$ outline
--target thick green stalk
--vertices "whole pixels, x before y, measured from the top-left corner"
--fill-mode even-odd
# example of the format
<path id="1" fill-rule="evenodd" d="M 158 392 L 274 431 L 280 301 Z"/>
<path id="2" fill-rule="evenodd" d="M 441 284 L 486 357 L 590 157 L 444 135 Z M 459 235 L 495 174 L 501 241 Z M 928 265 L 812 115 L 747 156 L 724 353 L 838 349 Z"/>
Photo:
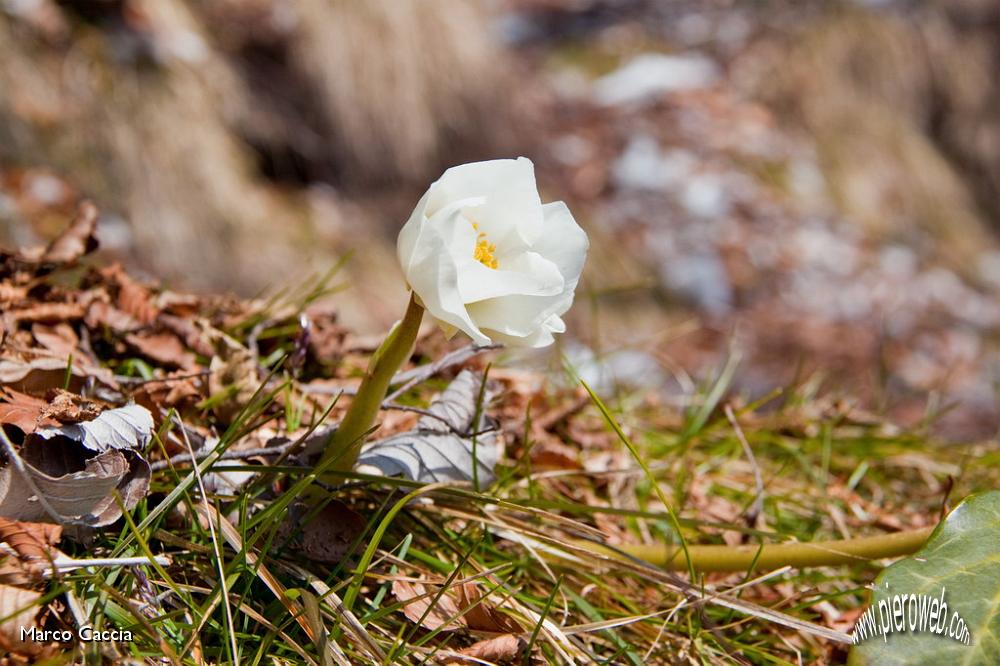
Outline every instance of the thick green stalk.
<path id="1" fill-rule="evenodd" d="M 344 418 L 327 443 L 319 464 L 330 463 L 328 469 L 336 471 L 350 471 L 356 461 L 366 433 L 371 429 L 377 417 L 393 376 L 411 355 L 421 322 L 424 309 L 412 294 L 404 318 L 394 326 L 387 337 L 373 355 L 359 388 Z"/>
<path id="2" fill-rule="evenodd" d="M 780 544 L 731 546 L 719 545 L 687 545 L 687 552 L 694 570 L 705 572 L 725 572 L 748 571 L 767 571 L 789 566 L 797 568 L 848 564 L 862 561 L 913 554 L 925 543 L 934 528 L 913 530 L 853 539 Z M 688 563 L 682 550 L 676 546 L 642 545 L 630 544 L 616 547 L 620 551 L 658 566 L 672 570 L 689 570 Z M 593 551 L 620 557 L 618 553 L 591 542 L 578 543 Z"/>

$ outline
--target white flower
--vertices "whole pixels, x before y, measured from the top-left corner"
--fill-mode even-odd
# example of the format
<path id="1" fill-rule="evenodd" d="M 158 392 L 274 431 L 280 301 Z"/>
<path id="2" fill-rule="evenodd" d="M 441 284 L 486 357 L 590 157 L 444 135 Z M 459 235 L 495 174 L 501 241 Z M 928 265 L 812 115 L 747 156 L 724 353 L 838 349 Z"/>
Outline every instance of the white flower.
<path id="1" fill-rule="evenodd" d="M 564 202 L 542 204 L 536 186 L 532 161 L 524 158 L 466 164 L 449 169 L 427 190 L 398 236 L 397 253 L 407 280 L 424 307 L 450 333 L 459 328 L 479 344 L 499 342 L 514 346 L 542 347 L 553 343 L 553 334 L 566 330 L 560 316 L 570 308 L 589 245 L 585 232 L 578 226 Z"/>

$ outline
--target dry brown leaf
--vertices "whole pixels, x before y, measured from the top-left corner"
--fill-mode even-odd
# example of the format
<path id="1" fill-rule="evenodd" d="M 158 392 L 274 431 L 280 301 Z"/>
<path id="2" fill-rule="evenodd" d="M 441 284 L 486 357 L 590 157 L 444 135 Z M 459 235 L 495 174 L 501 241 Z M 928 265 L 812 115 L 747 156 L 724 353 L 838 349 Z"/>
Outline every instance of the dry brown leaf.
<path id="1" fill-rule="evenodd" d="M 202 298 L 192 294 L 182 294 L 170 291 L 162 291 L 156 298 L 156 305 L 163 313 L 167 313 L 182 318 L 195 317 L 202 307 Z"/>
<path id="2" fill-rule="evenodd" d="M 466 659 L 452 655 L 447 656 L 442 659 L 442 663 L 449 664 L 462 663 L 477 663 L 486 662 L 498 664 L 509 663 L 517 659 L 528 643 L 518 636 L 510 634 L 505 634 L 499 636 L 479 641 L 466 648 L 459 650 L 458 654 L 463 655 Z M 476 662 L 472 660 L 481 660 Z"/>
<path id="3" fill-rule="evenodd" d="M 10 460 L 0 471 L 0 516 L 21 520 L 53 521 L 70 519 L 82 521 L 94 526 L 108 525 L 121 516 L 121 510 L 112 492 L 117 490 L 127 510 L 132 508 L 147 492 L 151 473 L 148 463 L 133 449 L 141 449 L 148 443 L 153 427 L 152 415 L 144 408 L 133 404 L 119 409 L 109 410 L 90 422 L 37 430 L 25 439 L 20 455 L 24 473 Z M 35 488 L 47 502 L 48 508 L 37 499 Z M 49 509 L 59 515 L 53 517 Z"/>
<path id="4" fill-rule="evenodd" d="M 180 317 L 169 314 L 161 314 L 156 322 L 165 329 L 175 334 L 191 350 L 198 354 L 208 357 L 215 355 L 215 350 L 207 338 L 212 336 L 206 336 L 205 331 L 211 329 L 210 325 L 201 320 Z"/>
<path id="5" fill-rule="evenodd" d="M 41 645 L 28 641 L 20 640 L 21 628 L 30 629 L 36 626 L 35 618 L 40 608 L 35 605 L 37 601 L 41 596 L 41 592 L 5 585 L 0 585 L 0 618 L 8 618 L 0 623 L 0 647 L 3 651 L 18 654 L 35 655 L 40 651 Z"/>
<path id="6" fill-rule="evenodd" d="M 302 524 L 311 508 L 300 504 L 293 504 L 290 508 L 277 537 L 282 541 L 290 541 L 289 546 L 311 560 L 326 563 L 338 563 L 348 556 L 367 526 L 363 517 L 345 504 L 334 500 L 307 523 Z"/>
<path id="7" fill-rule="evenodd" d="M 53 425 L 76 423 L 93 420 L 98 417 L 102 410 L 98 404 L 87 400 L 73 393 L 59 389 L 56 389 L 47 393 L 48 403 L 43 413 L 43 417 Z"/>
<path id="8" fill-rule="evenodd" d="M 18 252 L 17 260 L 27 263 L 42 264 L 63 264 L 72 263 L 84 255 L 96 249 L 98 245 L 95 233 L 99 214 L 95 205 L 88 201 L 82 201 L 79 206 L 77 213 L 70 225 L 55 239 L 45 248 L 35 248 Z"/>
<path id="9" fill-rule="evenodd" d="M 392 592 L 399 601 L 406 604 L 402 609 L 405 616 L 410 620 L 430 630 L 454 631 L 466 627 L 465 619 L 459 616 L 461 611 L 454 597 L 446 593 L 438 595 L 439 586 L 426 586 L 422 583 L 397 580 L 392 583 Z"/>
<path id="10" fill-rule="evenodd" d="M 64 388 L 78 393 L 90 376 L 106 386 L 118 388 L 110 369 L 93 366 L 83 366 L 75 358 L 69 372 L 67 360 L 51 357 L 40 357 L 29 360 L 16 357 L 0 357 L 0 385 L 8 386 L 19 392 L 35 395 L 44 395 L 50 390 Z"/>
<path id="11" fill-rule="evenodd" d="M 11 547 L 17 555 L 23 559 L 46 558 L 53 556 L 52 551 L 61 538 L 62 527 L 54 524 L 18 521 L 0 517 L 0 543 L 5 543 Z"/>
<path id="12" fill-rule="evenodd" d="M 53 302 L 37 302 L 26 307 L 8 310 L 6 314 L 15 322 L 38 322 L 57 323 L 80 319 L 85 315 L 85 308 L 81 303 Z"/>
<path id="13" fill-rule="evenodd" d="M 533 468 L 541 470 L 549 469 L 562 470 L 577 470 L 583 467 L 579 460 L 580 456 L 579 450 L 564 443 L 549 433 L 543 431 L 532 436 L 534 440 L 530 449 L 530 457 Z"/>
<path id="14" fill-rule="evenodd" d="M 441 595 L 439 586 L 401 580 L 395 580 L 392 587 L 393 593 L 400 602 L 409 602 L 403 609 L 404 615 L 412 621 L 432 630 L 443 628 L 444 632 L 462 628 L 491 633 L 516 633 L 523 630 L 517 622 L 496 610 L 486 599 L 481 601 L 482 595 L 476 583 L 466 583 L 448 589 Z"/>
<path id="15" fill-rule="evenodd" d="M 67 358 L 71 355 L 76 355 L 79 339 L 72 327 L 63 321 L 50 326 L 39 323 L 35 323 L 32 327 L 32 335 L 39 344 L 54 355 L 61 358 Z"/>
<path id="16" fill-rule="evenodd" d="M 150 324 L 155 320 L 159 312 L 152 300 L 152 295 L 149 289 L 133 280 L 126 274 L 120 271 L 118 280 L 119 288 L 117 303 L 119 308 L 145 324 Z"/>
<path id="17" fill-rule="evenodd" d="M 208 382 L 210 396 L 223 395 L 227 396 L 214 406 L 214 414 L 224 423 L 229 423 L 252 399 L 260 382 L 256 361 L 250 351 L 225 334 L 215 330 L 213 343 L 216 350 L 209 367 L 210 372 Z"/>
<path id="18" fill-rule="evenodd" d="M 337 314 L 329 309 L 314 306 L 307 311 L 310 328 L 308 339 L 308 345 L 313 357 L 322 363 L 329 363 L 339 358 L 343 353 L 345 342 L 347 335 L 347 330 L 337 323 Z"/>
<path id="19" fill-rule="evenodd" d="M 46 401 L 8 388 L 0 387 L 0 425 L 14 425 L 25 434 L 31 434 L 37 427 L 58 425 L 58 422 L 46 417 L 45 412 L 49 405 Z"/>
<path id="20" fill-rule="evenodd" d="M 0 305 L 7 307 L 15 303 L 19 303 L 25 300 L 28 294 L 28 287 L 23 285 L 15 285 L 3 281 L 0 285 Z"/>
<path id="21" fill-rule="evenodd" d="M 42 262 L 56 264 L 70 263 L 97 248 L 96 228 L 99 215 L 97 207 L 91 201 L 82 201 L 79 206 L 77 214 L 70 226 L 49 245 L 42 257 Z"/>
<path id="22" fill-rule="evenodd" d="M 177 371 L 167 375 L 163 378 L 143 383 L 132 395 L 133 399 L 156 415 L 160 413 L 161 408 L 177 407 L 183 414 L 186 409 L 206 397 L 198 386 L 202 385 L 198 377 L 192 376 L 185 371 Z"/>
<path id="23" fill-rule="evenodd" d="M 512 618 L 498 611 L 486 600 L 480 601 L 482 597 L 480 588 L 476 583 L 470 582 L 458 586 L 456 592 L 459 608 L 468 609 L 464 616 L 468 626 L 471 630 L 490 632 L 507 632 L 518 633 L 522 631 L 522 627 Z"/>
<path id="24" fill-rule="evenodd" d="M 162 365 L 187 370 L 193 369 L 196 365 L 195 355 L 185 347 L 174 334 L 167 332 L 145 332 L 137 334 L 129 334 L 125 336 L 126 342 L 144 356 Z"/>
<path id="25" fill-rule="evenodd" d="M 0 542 L 8 547 L 4 551 L 13 552 L 11 556 L 0 560 L 0 582 L 8 584 L 23 585 L 39 580 L 43 570 L 47 570 L 49 561 L 65 554 L 54 547 L 61 538 L 62 527 L 58 525 L 42 523 L 20 522 L 0 517 Z"/>
<path id="26" fill-rule="evenodd" d="M 84 317 L 84 322 L 89 329 L 100 330 L 106 328 L 118 333 L 127 333 L 138 329 L 142 326 L 136 319 L 105 301 L 95 299 L 87 308 Z"/>

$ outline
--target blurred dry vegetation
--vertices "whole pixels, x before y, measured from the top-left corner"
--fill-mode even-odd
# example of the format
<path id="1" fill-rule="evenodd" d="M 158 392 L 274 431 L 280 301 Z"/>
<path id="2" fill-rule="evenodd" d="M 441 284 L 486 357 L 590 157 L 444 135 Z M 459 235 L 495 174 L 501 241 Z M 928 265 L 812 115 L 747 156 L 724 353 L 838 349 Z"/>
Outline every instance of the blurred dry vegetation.
<path id="1" fill-rule="evenodd" d="M 412 0 L 0 0 L 0 236 L 18 246 L 53 235 L 83 193 L 101 205 L 103 247 L 133 267 L 179 286 L 250 293 L 294 279 L 352 249 L 351 288 L 336 299 L 344 320 L 363 330 L 378 330 L 395 317 L 404 296 L 394 258 L 394 235 L 423 189 L 449 163 L 517 154 L 533 157 L 548 198 L 566 198 L 595 242 L 568 354 L 598 379 L 624 378 L 675 398 L 720 366 L 734 338 L 747 359 L 736 384 L 754 394 L 822 373 L 823 381 L 849 380 L 847 392 L 912 424 L 958 400 L 949 434 L 984 438 L 996 431 L 997 329 L 1000 325 L 1000 86 L 1000 8 L 990 0 L 758 3 L 633 0 L 435 0 L 433 6 Z M 644 91 L 652 75 L 613 79 L 642 55 L 684 55 L 703 78 Z"/>

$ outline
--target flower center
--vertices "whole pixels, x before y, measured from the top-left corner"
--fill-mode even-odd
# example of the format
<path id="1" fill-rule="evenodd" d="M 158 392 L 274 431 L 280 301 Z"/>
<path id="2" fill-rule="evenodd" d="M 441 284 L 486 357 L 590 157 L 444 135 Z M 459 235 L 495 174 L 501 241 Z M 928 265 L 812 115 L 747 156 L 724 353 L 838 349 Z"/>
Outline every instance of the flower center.
<path id="1" fill-rule="evenodd" d="M 487 267 L 493 269 L 498 269 L 498 262 L 495 257 L 496 245 L 488 241 L 485 232 L 478 232 L 478 225 L 473 222 L 473 227 L 478 233 L 473 255 L 475 259 Z"/>

